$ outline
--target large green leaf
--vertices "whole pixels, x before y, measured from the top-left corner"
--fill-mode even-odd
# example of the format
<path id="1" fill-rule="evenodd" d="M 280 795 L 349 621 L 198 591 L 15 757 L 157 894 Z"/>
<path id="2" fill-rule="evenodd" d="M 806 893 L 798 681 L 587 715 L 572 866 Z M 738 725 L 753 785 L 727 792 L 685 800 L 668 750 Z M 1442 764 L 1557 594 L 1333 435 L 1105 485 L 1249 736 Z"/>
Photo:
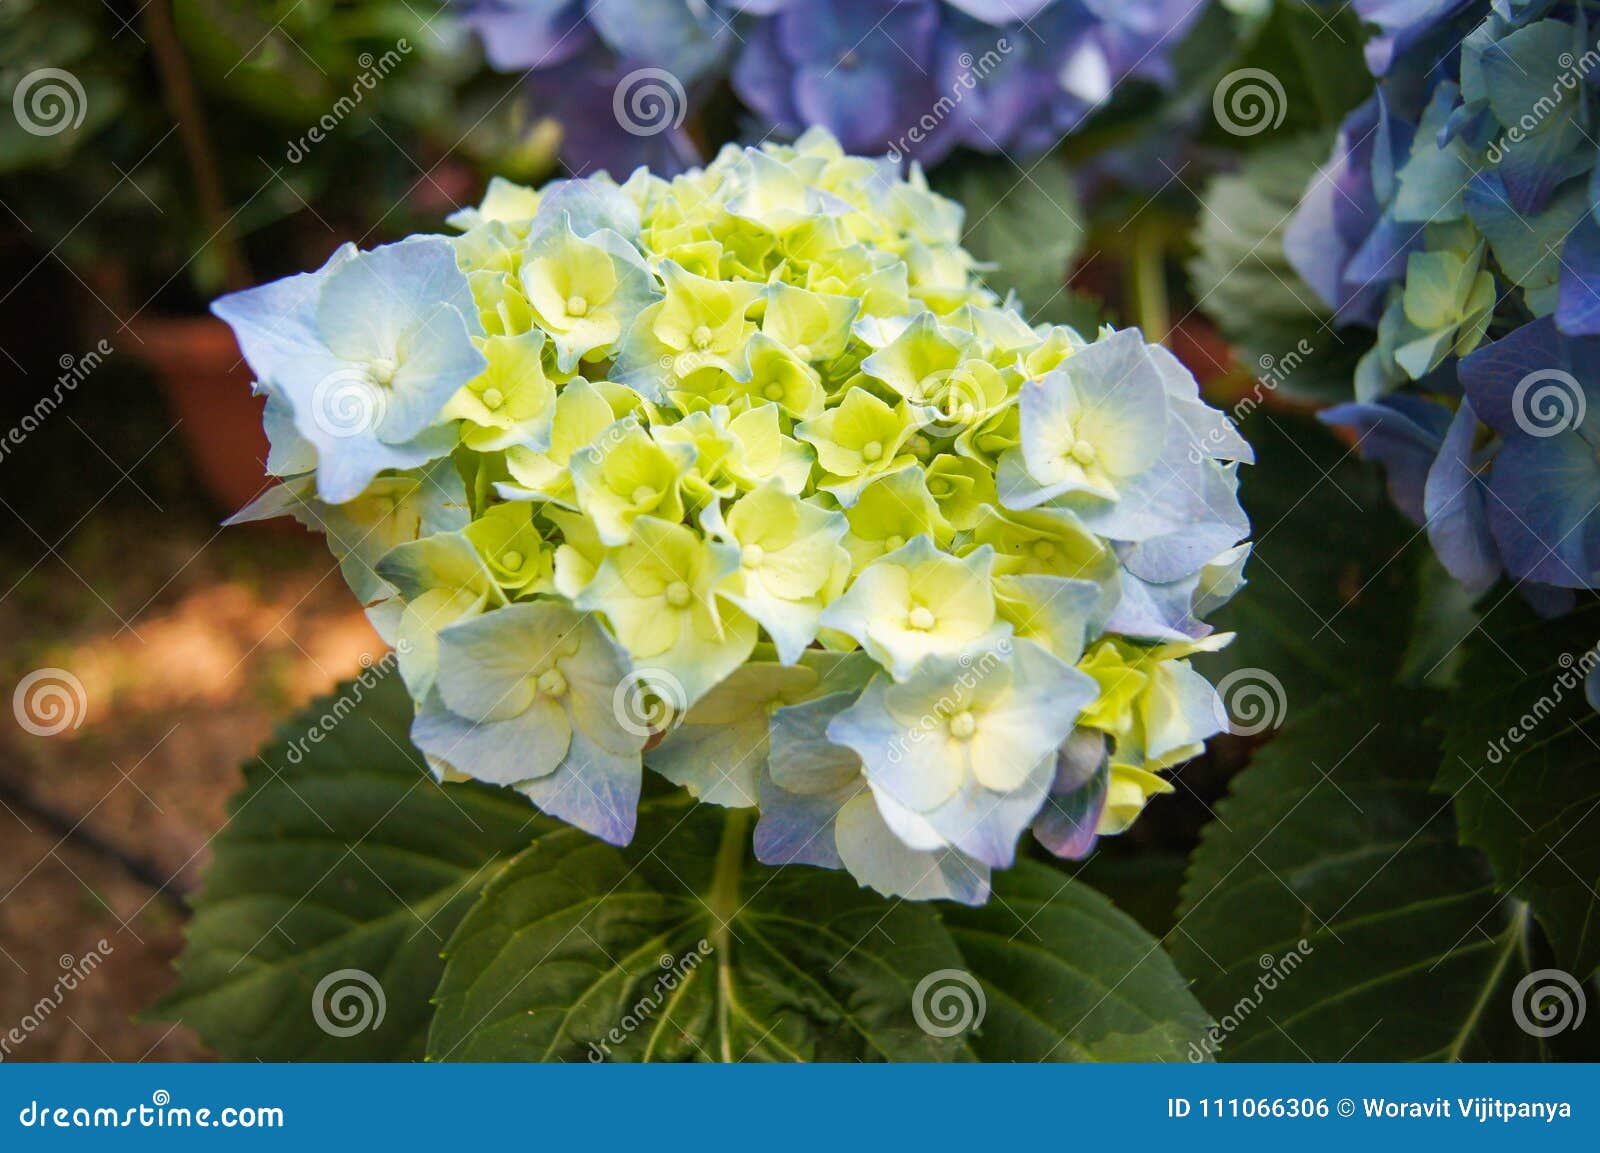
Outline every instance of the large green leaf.
<path id="1" fill-rule="evenodd" d="M 1173 849 L 1162 849 L 1152 844 L 1132 844 L 1126 838 L 1102 838 L 1093 854 L 1072 872 L 1074 876 L 1107 896 L 1118 910 L 1130 916 L 1154 936 L 1164 937 L 1174 924 L 1179 896 L 1187 865 L 1187 854 Z"/>
<path id="2" fill-rule="evenodd" d="M 965 245 L 980 260 L 993 266 L 983 274 L 986 282 L 999 293 L 1015 290 L 1031 320 L 1070 322 L 1083 305 L 1064 287 L 1069 264 L 1078 251 L 1084 235 L 1084 210 L 1064 165 L 1049 157 L 1023 166 L 1005 160 L 980 163 L 961 169 L 943 190 L 966 207 Z"/>
<path id="3" fill-rule="evenodd" d="M 1203 667 L 1217 680 L 1232 670 L 1243 670 L 1241 686 L 1275 679 L 1283 687 L 1275 719 L 1304 710 L 1326 693 L 1361 684 L 1390 682 L 1400 672 L 1416 619 L 1415 568 L 1408 552 L 1417 532 L 1392 506 L 1376 470 L 1311 418 L 1262 410 L 1252 414 L 1243 429 L 1256 450 L 1257 464 L 1242 470 L 1241 499 L 1251 519 L 1255 547 L 1247 568 L 1249 583 L 1212 621 L 1219 629 L 1237 631 L 1237 640 Z"/>
<path id="4" fill-rule="evenodd" d="M 961 969 L 961 957 L 930 906 L 882 899 L 860 888 L 847 874 L 797 866 L 776 870 L 749 861 L 750 814 L 691 804 L 683 793 L 644 801 L 633 845 L 619 850 L 572 828 L 548 832 L 518 857 L 490 885 L 451 939 L 428 1051 L 433 1058 L 456 1060 L 944 1060 L 965 1055 L 960 1036 L 938 1037 L 920 1028 L 912 1011 L 914 991 L 927 974 Z"/>
<path id="5" fill-rule="evenodd" d="M 1025 861 L 995 877 L 995 891 L 988 904 L 976 909 L 946 905 L 943 916 L 963 954 L 966 969 L 981 981 L 986 1013 L 968 1042 L 981 1060 L 1130 1061 L 1185 1060 L 1190 1046 L 1199 1042 L 1210 1020 L 1156 939 L 1084 882 L 1048 865 Z"/>
<path id="6" fill-rule="evenodd" d="M 212 844 L 213 859 L 194 907 L 178 984 L 155 1009 L 159 1015 L 192 1028 L 224 1056 L 276 1059 L 369 1060 L 420 1058 L 445 941 L 498 861 L 525 846 L 547 823 L 517 794 L 468 785 L 438 785 L 406 738 L 413 707 L 397 677 L 372 674 L 309 706 L 281 728 L 278 738 L 245 767 L 246 784 Z M 365 1017 L 369 1026 L 342 1035 Z"/>
<path id="7" fill-rule="evenodd" d="M 1373 688 L 1297 716 L 1238 778 L 1193 857 L 1176 928 L 1168 939 L 1180 968 L 1195 980 L 1200 1001 L 1217 1017 L 1223 1057 L 1240 1060 L 1514 1059 L 1537 1055 L 1536 1041 L 1516 1025 L 1511 991 L 1528 966 L 1529 922 L 1524 905 L 1496 898 L 1487 863 L 1476 850 L 1459 846 L 1449 804 L 1429 791 L 1440 747 L 1428 721 L 1442 699 L 1430 691 Z"/>
<path id="8" fill-rule="evenodd" d="M 1500 888 L 1531 902 L 1563 966 L 1582 976 L 1594 972 L 1600 955 L 1600 716 L 1584 698 L 1584 674 L 1596 664 L 1600 629 L 1600 603 L 1589 598 L 1578 611 L 1554 621 L 1541 621 L 1509 590 L 1480 626 L 1464 638 L 1465 656 L 1447 712 L 1448 731 L 1436 788 L 1453 796 L 1463 841 L 1488 853 Z"/>

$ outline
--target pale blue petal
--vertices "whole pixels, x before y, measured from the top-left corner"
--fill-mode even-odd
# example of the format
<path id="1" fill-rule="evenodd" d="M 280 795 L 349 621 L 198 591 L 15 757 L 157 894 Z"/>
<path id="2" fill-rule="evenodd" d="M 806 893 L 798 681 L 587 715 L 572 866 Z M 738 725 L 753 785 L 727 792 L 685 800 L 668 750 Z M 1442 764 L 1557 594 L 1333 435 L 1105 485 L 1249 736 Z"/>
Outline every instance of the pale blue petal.
<path id="1" fill-rule="evenodd" d="M 568 751 L 569 743 L 575 736 L 561 711 L 532 710 L 503 721 L 473 721 L 456 714 L 445 704 L 436 686 L 412 722 L 411 741 L 424 753 L 479 781 L 501 785 L 514 785 L 553 773 Z"/>
<path id="2" fill-rule="evenodd" d="M 1080 860 L 1092 850 L 1097 840 L 1096 833 L 1108 792 L 1109 779 L 1107 747 L 1104 734 L 1088 729 L 1077 729 L 1063 744 L 1057 754 L 1055 776 L 1045 803 L 1033 825 L 1033 832 L 1037 840 L 1054 855 L 1062 859 Z"/>
<path id="3" fill-rule="evenodd" d="M 756 858 L 765 864 L 779 866 L 795 863 L 835 869 L 843 867 L 834 836 L 835 819 L 846 802 L 866 787 L 858 772 L 842 785 L 826 792 L 808 793 L 791 792 L 776 785 L 769 773 L 763 772 L 759 781 L 760 818 L 753 833 L 753 846 Z"/>
<path id="4" fill-rule="evenodd" d="M 858 882 L 886 896 L 920 900 L 946 899 L 973 906 L 983 904 L 989 896 L 989 867 L 952 849 L 921 851 L 908 848 L 887 826 L 869 794 L 859 794 L 844 806 L 836 822 L 835 837 L 841 862 Z"/>
<path id="5" fill-rule="evenodd" d="M 834 693 L 809 701 L 774 710 L 769 723 L 769 771 L 775 782 L 786 790 L 810 795 L 834 792 L 860 776 L 861 760 L 853 750 L 829 739 L 828 728 L 831 720 L 856 700 L 860 692 L 853 690 Z"/>
<path id="6" fill-rule="evenodd" d="M 639 236 L 641 226 L 640 213 L 634 201 L 609 181 L 593 178 L 552 181 L 540 190 L 539 207 L 529 234 L 531 243 L 549 229 L 569 228 L 581 239 L 603 230 L 609 230 L 628 242 Z"/>
<path id="7" fill-rule="evenodd" d="M 452 305 L 442 304 L 429 311 L 417 326 L 407 332 L 402 345 L 402 358 L 391 385 L 387 389 L 383 414 L 374 431 L 387 444 L 403 444 L 417 437 L 439 418 L 441 408 L 461 387 L 484 371 L 488 362 L 469 337 L 468 327 L 461 313 Z"/>
<path id="8" fill-rule="evenodd" d="M 530 681 L 540 670 L 548 668 L 578 634 L 586 619 L 577 612 L 553 602 L 523 602 L 441 629 L 438 682 L 443 702 L 455 713 L 472 720 L 502 720 L 521 711 L 533 694 Z"/>
<path id="9" fill-rule="evenodd" d="M 627 845 L 633 837 L 642 782 L 641 761 L 636 751 L 631 757 L 618 754 L 589 739 L 582 730 L 574 727 L 567 755 L 552 774 L 518 784 L 517 788 L 545 813 L 569 823 L 615 845 Z"/>
<path id="10" fill-rule="evenodd" d="M 453 244 L 443 236 L 417 236 L 372 250 L 345 261 L 329 275 L 317 303 L 318 328 L 325 344 L 345 360 L 365 360 L 375 356 L 392 357 L 405 334 L 420 326 L 440 304 L 453 306 L 474 335 L 483 335 L 470 285 L 457 263 Z"/>
<path id="11" fill-rule="evenodd" d="M 1124 572 L 1121 583 L 1122 596 L 1105 625 L 1106 631 L 1130 637 L 1159 641 L 1179 641 L 1204 637 L 1213 630 L 1196 616 L 1194 602 L 1200 579 L 1197 573 L 1177 581 L 1161 584 L 1147 582 L 1128 572 Z"/>
<path id="12" fill-rule="evenodd" d="M 361 496 L 381 473 L 407 471 L 448 456 L 458 444 L 458 433 L 452 425 L 430 429 L 409 443 L 397 445 L 385 444 L 368 435 L 341 438 L 328 436 L 309 418 L 301 425 L 297 414 L 297 426 L 317 447 L 318 465 L 316 480 L 318 496 L 329 505 L 344 504 Z"/>
<path id="13" fill-rule="evenodd" d="M 766 761 L 768 719 L 765 707 L 758 705 L 744 718 L 720 724 L 684 724 L 670 731 L 659 747 L 648 753 L 648 766 L 675 784 L 686 787 L 700 802 L 735 808 L 751 807 L 757 803 L 757 778 Z"/>
<path id="14" fill-rule="evenodd" d="M 317 304 L 323 285 L 334 271 L 358 254 L 354 244 L 344 244 L 316 272 L 297 274 L 254 288 L 223 296 L 212 302 L 211 311 L 231 327 L 250 368 L 261 382 L 275 383 L 291 377 L 307 360 L 334 362 L 317 325 Z"/>
<path id="15" fill-rule="evenodd" d="M 286 477 L 312 472 L 317 466 L 317 453 L 314 445 L 295 430 L 292 406 L 270 386 L 265 389 L 267 396 L 263 418 L 264 428 L 270 443 L 266 471 L 273 476 Z"/>
<path id="16" fill-rule="evenodd" d="M 1428 472 L 1424 493 L 1424 509 L 1429 540 L 1444 566 L 1473 596 L 1485 591 L 1498 579 L 1501 569 L 1500 558 L 1489 529 L 1483 482 L 1475 467 L 1474 450 L 1479 424 L 1470 402 L 1463 400 L 1439 449 L 1439 453 Z"/>

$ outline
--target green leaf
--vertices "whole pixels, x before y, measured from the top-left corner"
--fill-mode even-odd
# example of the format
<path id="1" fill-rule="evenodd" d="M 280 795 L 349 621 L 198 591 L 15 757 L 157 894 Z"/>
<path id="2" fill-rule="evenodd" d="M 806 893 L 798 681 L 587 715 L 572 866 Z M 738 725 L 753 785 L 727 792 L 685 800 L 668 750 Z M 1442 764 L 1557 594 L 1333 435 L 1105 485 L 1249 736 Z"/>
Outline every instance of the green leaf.
<path id="1" fill-rule="evenodd" d="M 1377 471 L 1318 423 L 1304 416 L 1257 410 L 1242 428 L 1257 452 L 1257 465 L 1242 469 L 1241 498 L 1252 523 L 1255 546 L 1246 570 L 1250 582 L 1212 621 L 1219 630 L 1236 631 L 1239 637 L 1217 656 L 1198 663 L 1216 681 L 1232 670 L 1254 670 L 1247 679 L 1258 682 L 1267 674 L 1281 682 L 1287 714 L 1291 717 L 1331 691 L 1394 680 L 1404 663 L 1417 611 L 1412 550 L 1417 532 L 1392 506 Z"/>
<path id="2" fill-rule="evenodd" d="M 1163 937 L 1173 926 L 1187 863 L 1186 853 L 1160 849 L 1152 844 L 1134 844 L 1123 838 L 1102 838 L 1093 854 L 1073 871 L 1073 875 L 1106 895 L 1119 910 L 1129 915 L 1155 937 Z"/>
<path id="3" fill-rule="evenodd" d="M 1371 341 L 1370 330 L 1334 331 L 1330 325 L 1332 313 L 1292 267 L 1283 251 L 1283 234 L 1304 191 L 1328 156 L 1331 139 L 1325 132 L 1278 141 L 1244 157 L 1236 171 L 1216 176 L 1204 187 L 1195 235 L 1196 253 L 1187 267 L 1199 307 L 1236 347 L 1244 370 L 1258 379 L 1257 388 L 1324 401 L 1349 397 L 1356 361 Z"/>
<path id="4" fill-rule="evenodd" d="M 749 861 L 750 813 L 692 805 L 679 793 L 643 802 L 633 845 L 620 850 L 570 828 L 546 833 L 504 869 L 464 919 L 450 942 L 428 1053 L 439 1060 L 948 1060 L 965 1055 L 961 1039 L 934 1037 L 917 1026 L 911 996 L 926 974 L 962 968 L 961 957 L 930 906 L 877 898 L 843 873 L 800 867 L 773 869 Z"/>
<path id="5" fill-rule="evenodd" d="M 1418 607 L 1413 629 L 1399 676 L 1402 681 L 1440 688 L 1451 688 L 1456 682 L 1462 658 L 1461 642 L 1476 626 L 1475 596 L 1464 588 L 1444 567 L 1430 547 L 1419 550 L 1417 561 L 1417 587 Z"/>
<path id="6" fill-rule="evenodd" d="M 1088 885 L 1051 866 L 1023 860 L 1013 869 L 996 874 L 991 902 L 979 909 L 945 905 L 943 916 L 961 950 L 967 970 L 980 981 L 985 994 L 983 1022 L 968 1038 L 973 1051 L 982 1060 L 1131 1061 L 1184 1060 L 1210 1022 L 1157 940 Z"/>
<path id="7" fill-rule="evenodd" d="M 1259 69 L 1272 75 L 1277 83 L 1269 126 L 1245 135 L 1229 134 L 1225 125 L 1208 124 L 1210 139 L 1235 149 L 1264 145 L 1294 134 L 1335 127 L 1347 113 L 1370 95 L 1374 83 L 1365 62 L 1360 15 L 1350 6 L 1336 8 L 1309 0 L 1279 0 L 1269 5 L 1252 38 L 1240 54 L 1227 62 L 1231 73 L 1246 69 Z M 1250 110 L 1242 105 L 1237 118 L 1253 128 L 1256 122 Z M 1235 7 L 1255 9 L 1254 3 Z"/>
<path id="8" fill-rule="evenodd" d="M 1528 919 L 1523 906 L 1496 898 L 1486 860 L 1475 850 L 1458 846 L 1449 804 L 1428 791 L 1440 749 L 1428 720 L 1442 704 L 1438 693 L 1389 687 L 1329 700 L 1311 713 L 1297 716 L 1236 780 L 1192 859 L 1177 926 L 1168 939 L 1180 969 L 1195 979 L 1197 996 L 1217 1018 L 1222 1057 L 1233 1060 L 1359 1060 L 1516 1059 L 1538 1055 L 1535 1040 L 1515 1025 L 1511 989 L 1528 968 Z"/>
<path id="9" fill-rule="evenodd" d="M 481 885 L 499 863 L 549 824 L 519 795 L 472 785 L 438 785 L 406 738 L 413 707 L 397 677 L 371 672 L 297 714 L 245 769 L 246 785 L 230 806 L 229 818 L 212 843 L 213 859 L 195 904 L 178 983 L 154 1012 L 196 1030 L 220 1054 L 231 1057 L 352 1061 L 419 1058 L 432 1010 L 429 1001 L 443 967 L 439 951 Z M 373 1027 L 339 1037 L 319 1025 L 312 1001 L 320 981 L 344 969 L 361 970 L 382 990 L 383 1018 Z M 338 1030 L 355 1023 L 360 984 L 374 1007 L 379 994 L 360 979 L 330 981 L 317 1007 Z"/>
<path id="10" fill-rule="evenodd" d="M 1500 889 L 1531 902 L 1562 966 L 1581 976 L 1593 973 L 1600 958 L 1600 714 L 1584 698 L 1584 675 L 1600 658 L 1600 601 L 1587 598 L 1578 611 L 1556 620 L 1542 622 L 1510 591 L 1464 640 L 1465 656 L 1448 709 L 1445 751 L 1435 787 L 1453 796 L 1463 841 L 1488 853 Z"/>
<path id="11" fill-rule="evenodd" d="M 1084 236 L 1084 211 L 1065 166 L 1051 158 L 1026 167 L 996 160 L 963 169 L 941 190 L 958 200 L 966 209 L 965 245 L 979 260 L 994 265 L 983 275 L 988 286 L 1001 294 L 1015 290 L 1032 321 L 1039 322 L 1050 316 L 1083 312 L 1082 305 L 1072 300 L 1065 284 L 1069 264 L 1079 250 Z"/>

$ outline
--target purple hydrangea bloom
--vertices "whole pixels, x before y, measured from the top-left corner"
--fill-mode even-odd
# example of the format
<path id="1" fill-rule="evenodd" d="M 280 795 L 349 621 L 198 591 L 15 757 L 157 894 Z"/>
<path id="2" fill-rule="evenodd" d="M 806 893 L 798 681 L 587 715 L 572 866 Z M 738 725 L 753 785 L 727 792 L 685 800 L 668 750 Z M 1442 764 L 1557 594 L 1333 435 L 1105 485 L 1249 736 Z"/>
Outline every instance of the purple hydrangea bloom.
<path id="1" fill-rule="evenodd" d="M 666 0 L 452 0 L 464 23 L 480 36 L 488 63 L 499 71 L 524 73 L 527 96 L 536 114 L 553 116 L 563 127 L 561 156 L 568 169 L 583 175 L 606 169 L 619 178 L 643 164 L 668 177 L 700 160 L 684 126 L 690 105 L 720 78 L 738 41 L 730 15 L 714 4 Z"/>
<path id="2" fill-rule="evenodd" d="M 1383 464 L 1393 500 L 1426 534 L 1446 569 L 1475 594 L 1506 574 L 1543 613 L 1570 608 L 1573 590 L 1600 587 L 1600 352 L 1600 149 L 1590 128 L 1600 111 L 1600 62 L 1590 21 L 1575 5 L 1481 0 L 1357 0 L 1355 8 L 1376 34 L 1365 47 L 1378 89 L 1342 126 L 1329 161 L 1309 187 L 1284 237 L 1288 259 L 1344 325 L 1370 326 L 1376 333 L 1355 379 L 1357 400 L 1326 411 L 1323 420 L 1355 431 L 1361 453 Z"/>
<path id="3" fill-rule="evenodd" d="M 733 86 L 740 98 L 770 126 L 791 136 L 814 124 L 828 128 L 848 151 L 871 152 L 934 103 L 935 50 L 939 40 L 941 6 L 932 0 L 809 0 L 786 4 L 754 28 L 732 74 Z"/>
<path id="4" fill-rule="evenodd" d="M 1381 91 L 1349 115 L 1341 127 L 1331 159 L 1311 185 L 1285 233 L 1284 250 L 1293 267 L 1334 310 L 1339 322 L 1376 325 L 1387 289 L 1404 274 L 1406 256 L 1420 240 L 1421 228 L 1396 221 L 1393 209 L 1398 173 L 1413 146 L 1414 127 L 1393 116 Z"/>
<path id="5" fill-rule="evenodd" d="M 1488 523 L 1512 577 L 1564 588 L 1593 588 L 1600 573 L 1600 451 L 1600 339 L 1564 337 L 1549 316 L 1526 325 L 1462 360 L 1460 374 L 1472 407 L 1501 440 L 1489 479 Z"/>
<path id="6" fill-rule="evenodd" d="M 797 136 L 809 126 L 826 126 L 850 151 L 911 157 L 933 164 L 958 147 L 1025 158 L 1050 149 L 1107 102 L 1118 84 L 1130 78 L 1159 85 L 1171 83 L 1170 53 L 1201 15 L 1206 0 L 452 0 L 466 24 L 480 35 L 490 64 L 501 71 L 524 72 L 534 109 L 563 124 L 562 159 L 574 170 L 608 169 L 618 177 L 642 163 L 669 175 L 698 159 L 684 125 L 723 82 L 753 115 L 753 135 Z M 650 114 L 629 112 L 637 102 Z"/>

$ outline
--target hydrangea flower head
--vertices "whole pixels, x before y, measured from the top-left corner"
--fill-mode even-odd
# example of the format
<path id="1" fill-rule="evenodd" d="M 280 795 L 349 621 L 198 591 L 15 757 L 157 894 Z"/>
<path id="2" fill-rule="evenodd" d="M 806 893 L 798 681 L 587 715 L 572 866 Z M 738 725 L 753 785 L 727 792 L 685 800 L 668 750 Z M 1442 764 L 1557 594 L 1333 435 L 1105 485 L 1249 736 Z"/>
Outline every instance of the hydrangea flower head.
<path id="1" fill-rule="evenodd" d="M 1373 329 L 1356 374 L 1354 401 L 1329 409 L 1322 418 L 1357 434 L 1363 454 L 1382 462 L 1395 503 L 1425 530 L 1443 566 L 1473 595 L 1507 574 L 1542 612 L 1558 612 L 1572 603 L 1572 590 L 1600 587 L 1600 476 L 1596 472 L 1595 381 L 1600 362 L 1600 152 L 1589 127 L 1600 110 L 1600 51 L 1583 5 L 1492 4 L 1485 0 L 1405 3 L 1357 0 L 1356 9 L 1378 30 L 1366 47 L 1378 90 L 1344 123 L 1332 157 L 1307 191 L 1285 237 L 1285 250 L 1298 271 L 1345 323 Z"/>
<path id="2" fill-rule="evenodd" d="M 417 706 L 411 737 L 439 774 L 516 789 L 541 809 L 617 844 L 630 840 L 646 767 L 712 805 L 760 808 L 754 847 L 764 861 L 843 868 L 884 894 L 980 902 L 1029 829 L 1051 851 L 1073 857 L 1130 823 L 1169 770 L 1216 730 L 1213 692 L 1187 658 L 1219 643 L 1202 617 L 1239 587 L 1248 526 L 1234 496 L 1236 466 L 1250 451 L 1172 357 L 1130 332 L 1033 328 L 982 284 L 958 242 L 962 213 L 891 162 L 849 156 L 829 134 L 813 131 L 794 145 L 724 150 L 711 165 L 666 180 L 641 172 L 620 187 L 602 176 L 523 191 L 498 182 L 480 208 L 457 214 L 460 236 L 417 238 L 220 301 L 269 397 L 295 419 L 268 421 L 281 482 L 243 516 L 293 514 L 324 531 L 378 628 L 402 650 L 400 670 Z M 308 374 L 392 352 L 398 425 L 379 424 L 359 447 L 300 432 Z"/>
<path id="3" fill-rule="evenodd" d="M 828 130 L 851 152 L 884 151 L 934 164 L 956 148 L 1026 157 L 1049 150 L 1102 107 L 1126 78 L 1164 87 L 1173 81 L 1171 53 L 1205 9 L 1198 0 L 710 0 L 698 4 L 678 0 L 453 0 L 464 22 L 478 34 L 493 68 L 523 76 L 531 107 L 562 125 L 562 157 L 575 172 L 607 169 L 619 176 L 641 164 L 672 175 L 697 159 L 685 120 L 724 83 L 729 83 L 764 135 L 793 138 L 812 126 Z M 811 202 L 767 203 L 776 212 L 814 214 L 826 189 L 816 189 Z M 753 198 L 732 211 L 739 216 L 759 210 Z"/>

